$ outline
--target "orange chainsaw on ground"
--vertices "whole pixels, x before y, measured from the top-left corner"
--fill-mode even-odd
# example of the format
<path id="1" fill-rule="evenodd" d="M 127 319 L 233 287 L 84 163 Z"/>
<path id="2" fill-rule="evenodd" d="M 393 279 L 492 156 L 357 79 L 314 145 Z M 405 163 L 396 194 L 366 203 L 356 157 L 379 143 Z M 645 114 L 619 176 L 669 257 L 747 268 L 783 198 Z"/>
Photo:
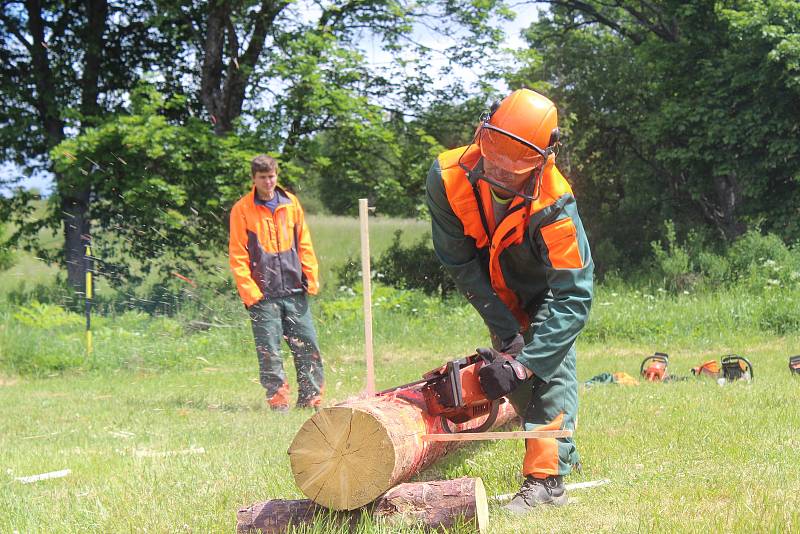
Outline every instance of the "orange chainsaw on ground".
<path id="1" fill-rule="evenodd" d="M 651 356 L 646 357 L 642 362 L 640 368 L 640 374 L 645 380 L 653 382 L 663 382 L 669 377 L 667 370 L 669 360 L 669 356 L 665 353 L 656 352 Z"/>
<path id="2" fill-rule="evenodd" d="M 379 395 L 394 393 L 420 385 L 419 390 L 422 394 L 428 413 L 433 416 L 440 416 L 443 432 L 454 433 L 451 424 L 460 424 L 480 417 L 487 416 L 486 420 L 478 427 L 457 432 L 464 433 L 483 432 L 491 428 L 497 417 L 500 405 L 506 400 L 503 398 L 492 401 L 487 398 L 479 382 L 478 373 L 482 366 L 493 361 L 487 355 L 478 353 L 448 362 L 444 365 L 425 374 L 420 380 L 385 390 L 377 393 Z"/>

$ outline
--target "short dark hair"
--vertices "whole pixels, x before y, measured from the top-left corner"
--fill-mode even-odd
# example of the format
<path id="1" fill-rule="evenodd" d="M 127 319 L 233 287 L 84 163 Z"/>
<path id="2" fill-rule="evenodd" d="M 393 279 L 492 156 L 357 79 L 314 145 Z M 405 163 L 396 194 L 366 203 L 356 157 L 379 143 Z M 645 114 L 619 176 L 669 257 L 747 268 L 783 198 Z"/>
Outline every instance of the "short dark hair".
<path id="1" fill-rule="evenodd" d="M 267 155 L 263 154 L 255 157 L 251 163 L 251 173 L 253 176 L 258 172 L 268 172 L 275 171 L 277 174 L 278 168 L 278 161 Z"/>

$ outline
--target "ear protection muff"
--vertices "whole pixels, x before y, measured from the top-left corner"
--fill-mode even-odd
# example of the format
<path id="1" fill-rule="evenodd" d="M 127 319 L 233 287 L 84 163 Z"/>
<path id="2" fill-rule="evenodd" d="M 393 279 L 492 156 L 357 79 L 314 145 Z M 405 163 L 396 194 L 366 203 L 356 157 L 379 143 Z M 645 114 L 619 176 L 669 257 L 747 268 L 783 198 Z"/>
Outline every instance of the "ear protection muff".
<path id="1" fill-rule="evenodd" d="M 561 136 L 560 131 L 558 127 L 552 129 L 550 137 L 548 144 L 548 147 L 552 147 L 560 141 Z"/>
<path id="2" fill-rule="evenodd" d="M 501 105 L 501 100 L 495 100 L 492 104 L 488 113 L 487 119 L 486 120 L 488 121 Z"/>

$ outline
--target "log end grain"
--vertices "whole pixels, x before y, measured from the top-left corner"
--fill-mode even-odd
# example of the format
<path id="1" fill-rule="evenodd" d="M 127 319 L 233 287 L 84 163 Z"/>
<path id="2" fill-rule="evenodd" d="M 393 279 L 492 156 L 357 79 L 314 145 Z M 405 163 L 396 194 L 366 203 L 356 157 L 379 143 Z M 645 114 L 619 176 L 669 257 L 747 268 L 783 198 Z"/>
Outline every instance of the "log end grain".
<path id="1" fill-rule="evenodd" d="M 395 462 L 394 446 L 384 426 L 368 413 L 349 407 L 344 406 L 326 408 L 313 416 L 300 428 L 288 451 L 296 483 L 304 495 L 315 502 L 333 510 L 353 510 L 371 502 L 391 485 Z"/>

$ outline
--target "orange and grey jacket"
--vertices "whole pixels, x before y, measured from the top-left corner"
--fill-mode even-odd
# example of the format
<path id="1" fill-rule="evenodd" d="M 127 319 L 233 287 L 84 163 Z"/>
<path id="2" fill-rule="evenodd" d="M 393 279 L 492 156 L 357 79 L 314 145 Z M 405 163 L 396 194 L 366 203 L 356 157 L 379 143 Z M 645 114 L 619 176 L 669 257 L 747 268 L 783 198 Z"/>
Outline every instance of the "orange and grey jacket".
<path id="1" fill-rule="evenodd" d="M 248 308 L 264 298 L 281 297 L 306 292 L 315 295 L 318 291 L 318 265 L 302 207 L 294 195 L 276 186 L 275 192 L 278 196 L 278 205 L 273 212 L 262 204 L 255 203 L 255 187 L 233 206 L 230 217 L 229 261 L 242 300 Z"/>
<path id="2" fill-rule="evenodd" d="M 501 340 L 507 340 L 534 325 L 533 337 L 517 358 L 545 382 L 554 374 L 587 321 L 593 294 L 593 264 L 587 238 L 580 219 L 571 187 L 554 165 L 545 169 L 537 199 L 527 205 L 524 199 L 515 196 L 499 224 L 495 222 L 489 184 L 482 180 L 472 181 L 458 164 L 459 158 L 470 169 L 481 163 L 479 147 L 473 145 L 444 152 L 435 161 L 427 177 L 427 202 L 432 218 L 432 239 L 437 256 L 453 278 L 457 286 L 479 313 L 491 331 Z"/>

